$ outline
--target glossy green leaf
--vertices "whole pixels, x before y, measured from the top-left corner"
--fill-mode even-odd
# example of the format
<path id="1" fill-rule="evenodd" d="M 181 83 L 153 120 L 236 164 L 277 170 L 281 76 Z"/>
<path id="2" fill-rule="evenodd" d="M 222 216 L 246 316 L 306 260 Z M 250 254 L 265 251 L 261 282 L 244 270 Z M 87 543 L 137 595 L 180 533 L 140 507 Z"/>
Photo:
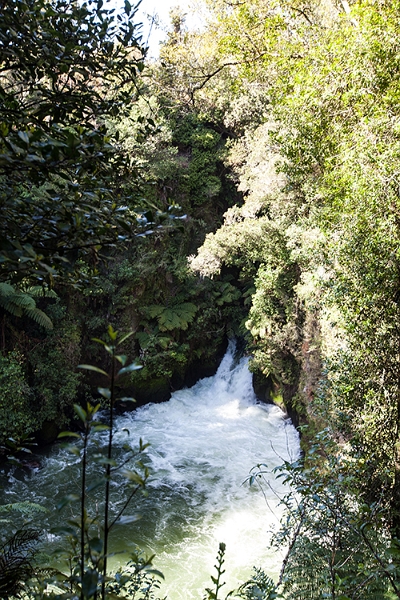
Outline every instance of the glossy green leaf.
<path id="1" fill-rule="evenodd" d="M 127 360 L 127 356 L 125 355 L 116 355 L 115 358 L 119 362 L 124 366 L 125 365 Z"/>
<path id="2" fill-rule="evenodd" d="M 107 331 L 109 336 L 112 341 L 116 341 L 117 340 L 118 332 L 113 329 L 112 325 L 109 325 Z"/>
<path id="3" fill-rule="evenodd" d="M 109 377 L 109 375 L 103 370 L 95 366 L 91 365 L 84 364 L 80 364 L 77 368 L 79 368 L 99 373 L 107 377 Z"/>
<path id="4" fill-rule="evenodd" d="M 97 338 L 93 337 L 92 339 L 91 337 L 92 341 L 94 341 L 104 346 L 106 345 L 106 342 L 105 342 L 99 338 Z"/>
<path id="5" fill-rule="evenodd" d="M 133 333 L 135 332 L 131 331 L 120 338 L 119 343 L 120 344 L 122 344 L 123 343 L 133 335 L 135 334 Z"/>
<path id="6" fill-rule="evenodd" d="M 98 424 L 100 425 L 95 425 L 92 427 L 92 431 L 95 432 L 100 432 L 109 430 L 111 428 L 107 425 L 103 424 Z"/>
<path id="7" fill-rule="evenodd" d="M 63 431 L 59 433 L 57 437 L 59 438 L 70 437 L 81 438 L 81 436 L 75 432 L 67 431 Z"/>
<path id="8" fill-rule="evenodd" d="M 87 420 L 88 415 L 86 411 L 79 405 L 78 404 L 74 404 L 74 410 L 75 412 L 81 420 L 82 422 L 86 422 Z"/>
<path id="9" fill-rule="evenodd" d="M 131 363 L 131 364 L 119 370 L 117 374 L 119 376 L 128 373 L 138 370 L 142 369 L 144 367 L 141 365 L 136 364 L 138 363 Z"/>
<path id="10" fill-rule="evenodd" d="M 83 577 L 82 584 L 82 591 L 85 598 L 92 598 L 96 594 L 98 586 L 99 579 L 99 575 L 98 571 L 92 570 L 86 572 Z"/>

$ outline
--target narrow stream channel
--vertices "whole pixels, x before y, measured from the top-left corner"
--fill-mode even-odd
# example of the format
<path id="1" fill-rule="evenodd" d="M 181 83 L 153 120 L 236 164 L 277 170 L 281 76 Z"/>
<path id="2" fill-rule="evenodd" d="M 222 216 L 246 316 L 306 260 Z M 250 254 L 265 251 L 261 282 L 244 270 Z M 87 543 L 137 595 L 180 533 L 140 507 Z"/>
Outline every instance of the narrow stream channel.
<path id="1" fill-rule="evenodd" d="M 159 596 L 167 595 L 169 600 L 200 600 L 204 595 L 204 588 L 210 586 L 219 542 L 226 543 L 226 593 L 250 576 L 253 565 L 262 568 L 271 576 L 277 577 L 282 557 L 267 548 L 271 532 L 279 523 L 280 508 L 277 492 L 282 491 L 282 484 L 275 481 L 261 493 L 258 488 L 244 483 L 252 467 L 265 462 L 271 469 L 286 460 L 295 460 L 299 453 L 299 441 L 297 431 L 277 407 L 258 403 L 255 397 L 246 357 L 235 361 L 234 348 L 231 344 L 215 377 L 203 379 L 191 388 L 176 392 L 168 402 L 148 405 L 117 418 L 115 441 L 120 458 L 124 457 L 126 443 L 137 446 L 139 438 L 149 443 L 146 460 L 152 475 L 147 487 L 148 497 L 136 498 L 128 514 L 139 512 L 142 519 L 135 523 L 116 526 L 111 541 L 113 551 L 134 549 L 136 545 L 156 555 L 155 566 L 164 573 L 165 580 Z M 79 460 L 56 445 L 43 459 L 41 468 L 30 472 L 19 470 L 8 472 L 0 500 L 4 504 L 28 499 L 49 508 L 40 526 L 48 530 L 58 521 L 65 521 L 73 508 L 67 508 L 60 514 L 53 508 L 61 498 L 79 487 Z M 114 509 L 122 500 L 120 487 L 115 483 L 113 501 Z M 122 555 L 118 554 L 111 561 L 112 568 L 123 562 Z M 97 443 L 106 443 L 100 436 Z"/>

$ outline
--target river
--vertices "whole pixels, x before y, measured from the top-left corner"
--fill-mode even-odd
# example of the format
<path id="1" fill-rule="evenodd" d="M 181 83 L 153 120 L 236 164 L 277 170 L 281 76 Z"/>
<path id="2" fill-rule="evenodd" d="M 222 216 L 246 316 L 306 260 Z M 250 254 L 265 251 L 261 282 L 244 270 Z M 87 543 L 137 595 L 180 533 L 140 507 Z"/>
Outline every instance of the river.
<path id="1" fill-rule="evenodd" d="M 268 548 L 271 532 L 279 525 L 279 494 L 287 491 L 271 476 L 271 487 L 265 485 L 263 491 L 245 482 L 252 467 L 262 462 L 272 469 L 286 460 L 295 460 L 299 454 L 299 439 L 296 430 L 278 407 L 259 403 L 254 394 L 247 358 L 235 359 L 234 347 L 231 343 L 215 376 L 201 380 L 191 388 L 175 392 L 168 402 L 148 405 L 116 418 L 115 442 L 119 461 L 125 456 L 129 445 L 135 446 L 140 438 L 149 444 L 145 461 L 152 474 L 147 486 L 148 497 L 138 496 L 128 514 L 140 513 L 141 519 L 135 523 L 116 526 L 111 539 L 112 551 L 135 549 L 136 545 L 156 555 L 155 566 L 164 573 L 165 578 L 160 595 L 167 595 L 169 600 L 198 600 L 204 596 L 204 589 L 211 586 L 210 578 L 220 542 L 226 543 L 225 569 L 226 593 L 251 575 L 252 565 L 263 568 L 270 576 L 277 577 L 282 557 Z M 1 500 L 3 504 L 27 500 L 40 504 L 49 510 L 41 516 L 40 526 L 49 531 L 58 521 L 64 521 L 74 508 L 69 506 L 60 514 L 54 508 L 62 497 L 79 487 L 79 459 L 57 445 L 42 458 L 41 468 L 28 471 L 17 469 L 8 472 Z M 112 509 L 116 510 L 122 499 L 120 482 L 113 486 Z M 114 569 L 125 559 L 117 553 L 109 562 Z M 49 533 L 49 546 L 61 542 Z M 99 434 L 97 444 L 105 444 L 105 434 Z M 92 465 L 91 470 L 99 470 L 99 465 Z"/>

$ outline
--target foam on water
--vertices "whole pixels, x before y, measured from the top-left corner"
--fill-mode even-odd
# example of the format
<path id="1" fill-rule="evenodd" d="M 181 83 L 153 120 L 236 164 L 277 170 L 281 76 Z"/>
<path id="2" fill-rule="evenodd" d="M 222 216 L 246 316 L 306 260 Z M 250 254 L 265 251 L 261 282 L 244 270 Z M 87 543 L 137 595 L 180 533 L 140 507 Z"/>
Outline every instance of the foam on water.
<path id="1" fill-rule="evenodd" d="M 148 485 L 149 497 L 136 499 L 134 509 L 142 513 L 142 519 L 137 523 L 117 527 L 112 537 L 113 550 L 133 549 L 136 544 L 157 555 L 155 565 L 167 578 L 160 595 L 167 595 L 170 600 L 202 599 L 205 587 L 209 587 L 219 543 L 226 542 L 226 592 L 249 576 L 253 565 L 263 568 L 271 575 L 278 575 L 281 558 L 267 549 L 271 531 L 279 522 L 278 493 L 283 491 L 282 484 L 277 482 L 261 491 L 244 483 L 252 467 L 263 462 L 271 469 L 286 460 L 294 460 L 300 451 L 297 432 L 278 407 L 259 404 L 254 395 L 246 357 L 236 362 L 231 344 L 215 377 L 203 379 L 191 388 L 175 392 L 169 402 L 148 405 L 117 418 L 114 440 L 123 457 L 123 446 L 128 442 L 136 446 L 139 438 L 151 444 L 146 453 L 152 476 Z M 25 498 L 49 506 L 51 516 L 44 520 L 44 526 L 50 526 L 55 504 L 64 495 L 79 488 L 79 460 L 56 447 L 44 461 L 43 469 L 28 475 L 14 474 L 12 483 L 5 489 L 4 502 L 12 502 Z M 114 494 L 112 505 L 116 511 L 121 500 L 121 483 L 113 485 Z M 105 443 L 105 434 L 98 438 L 99 444 Z"/>

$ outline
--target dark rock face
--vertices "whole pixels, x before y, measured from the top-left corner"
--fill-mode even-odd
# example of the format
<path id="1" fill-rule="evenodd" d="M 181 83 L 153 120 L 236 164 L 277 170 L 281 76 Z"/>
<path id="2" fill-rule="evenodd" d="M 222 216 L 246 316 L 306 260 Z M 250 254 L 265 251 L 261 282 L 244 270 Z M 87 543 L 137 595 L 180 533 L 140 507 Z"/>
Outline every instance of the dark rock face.
<path id="1" fill-rule="evenodd" d="M 258 400 L 265 403 L 270 404 L 274 403 L 273 397 L 274 387 L 272 376 L 270 375 L 266 377 L 261 373 L 258 372 L 253 374 L 253 388 Z"/>
<path id="2" fill-rule="evenodd" d="M 298 389 L 298 384 L 297 380 L 294 384 L 284 384 L 280 386 L 276 383 L 271 375 L 266 376 L 259 372 L 253 374 L 253 388 L 258 400 L 261 402 L 268 404 L 277 404 L 286 414 L 291 420 L 293 424 L 297 429 L 301 421 L 301 416 L 294 407 L 292 401 L 296 396 Z"/>
<path id="3" fill-rule="evenodd" d="M 227 349 L 228 345 L 228 341 L 226 338 L 218 347 L 212 359 L 206 361 L 199 359 L 192 362 L 183 377 L 183 384 L 179 387 L 192 387 L 198 380 L 215 375 Z"/>
<path id="4" fill-rule="evenodd" d="M 45 421 L 42 426 L 40 430 L 35 434 L 35 438 L 39 445 L 45 445 L 53 443 L 56 440 L 59 433 L 59 429 L 55 422 L 51 421 Z"/>
<path id="5" fill-rule="evenodd" d="M 165 377 L 157 377 L 159 378 L 154 378 L 150 381 L 142 382 L 135 384 L 130 392 L 135 399 L 136 403 L 130 403 L 128 409 L 133 409 L 151 402 L 156 403 L 167 401 L 171 396 L 171 388 L 169 379 Z"/>

